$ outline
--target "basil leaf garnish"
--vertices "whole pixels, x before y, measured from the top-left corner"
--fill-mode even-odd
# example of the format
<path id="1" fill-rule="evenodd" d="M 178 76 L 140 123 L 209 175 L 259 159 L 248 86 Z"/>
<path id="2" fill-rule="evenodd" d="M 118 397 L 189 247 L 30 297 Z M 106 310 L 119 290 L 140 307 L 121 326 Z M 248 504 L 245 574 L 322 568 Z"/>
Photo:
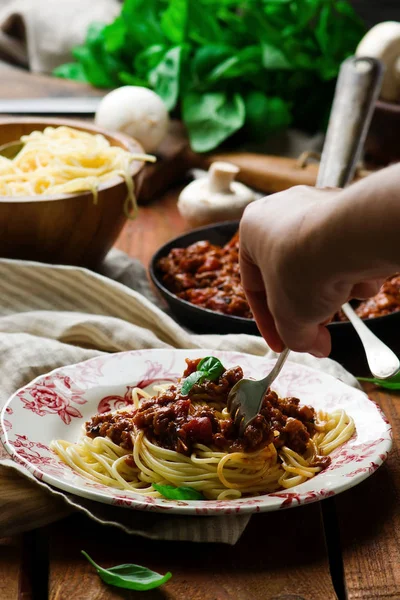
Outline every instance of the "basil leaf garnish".
<path id="1" fill-rule="evenodd" d="M 183 487 L 177 487 L 170 485 L 157 484 L 153 483 L 152 487 L 157 491 L 164 497 L 168 499 L 181 500 L 206 500 L 203 494 L 193 488 L 189 487 L 181 486 Z"/>
<path id="2" fill-rule="evenodd" d="M 205 357 L 198 363 L 197 370 L 184 379 L 181 389 L 182 395 L 187 395 L 196 383 L 200 383 L 206 379 L 212 381 L 217 379 L 226 370 L 219 359 L 214 357 Z"/>
<path id="3" fill-rule="evenodd" d="M 203 377 L 204 379 L 204 372 L 200 371 L 195 371 L 185 378 L 181 390 L 182 395 L 187 395 L 194 385 L 199 382 Z"/>
<path id="4" fill-rule="evenodd" d="M 106 583 L 113 586 L 132 590 L 145 591 L 156 588 L 164 584 L 171 578 L 172 574 L 168 572 L 163 576 L 142 566 L 133 564 L 124 564 L 105 569 L 96 564 L 86 552 L 82 550 L 80 551 L 94 567 L 102 580 Z"/>
<path id="5" fill-rule="evenodd" d="M 203 371 L 208 373 L 206 378 L 210 380 L 214 380 L 218 378 L 226 370 L 219 359 L 214 357 L 207 357 L 202 359 L 199 364 L 197 368 L 198 371 Z"/>

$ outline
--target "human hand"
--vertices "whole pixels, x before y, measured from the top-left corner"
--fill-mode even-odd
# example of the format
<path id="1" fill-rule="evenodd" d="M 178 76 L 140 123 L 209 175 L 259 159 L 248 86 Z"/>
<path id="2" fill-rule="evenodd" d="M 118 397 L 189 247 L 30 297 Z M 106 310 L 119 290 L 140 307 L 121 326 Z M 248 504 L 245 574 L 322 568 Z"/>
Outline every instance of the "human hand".
<path id="1" fill-rule="evenodd" d="M 320 190 L 303 186 L 299 186 L 252 203 L 247 207 L 240 224 L 240 267 L 243 286 L 259 330 L 272 349 L 280 353 L 285 345 L 295 351 L 308 352 L 320 357 L 329 355 L 331 347 L 330 334 L 326 325 L 343 304 L 353 297 L 361 299 L 376 295 L 383 280 L 374 273 L 370 279 L 362 269 L 347 271 L 345 261 L 337 260 L 335 246 L 347 244 L 349 253 L 354 252 L 350 236 L 343 236 L 340 222 L 335 223 L 334 232 L 330 226 L 331 209 L 345 191 L 336 189 Z"/>

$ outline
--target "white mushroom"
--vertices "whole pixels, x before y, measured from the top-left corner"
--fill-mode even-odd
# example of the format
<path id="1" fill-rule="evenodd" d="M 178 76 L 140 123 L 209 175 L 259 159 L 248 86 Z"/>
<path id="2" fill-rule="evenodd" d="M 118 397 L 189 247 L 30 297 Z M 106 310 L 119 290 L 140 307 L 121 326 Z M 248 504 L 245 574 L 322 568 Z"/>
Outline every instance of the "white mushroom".
<path id="1" fill-rule="evenodd" d="M 143 87 L 135 86 L 123 86 L 108 93 L 100 102 L 95 117 L 95 123 L 101 127 L 115 131 L 120 131 L 133 137 L 141 144 L 146 152 L 155 152 L 167 134 L 169 123 L 169 117 L 167 109 L 161 98 L 153 91 Z"/>
<path id="2" fill-rule="evenodd" d="M 178 208 L 183 217 L 194 227 L 223 221 L 240 219 L 246 206 L 256 198 L 255 193 L 243 184 L 234 181 L 234 177 L 239 173 L 239 167 L 226 162 L 213 162 L 210 167 L 207 176 L 192 182 L 182 190 L 178 200 Z"/>
<path id="3" fill-rule="evenodd" d="M 377 24 L 368 31 L 359 44 L 356 50 L 356 56 L 371 57 L 376 58 L 381 60 L 385 67 L 385 72 L 380 97 L 384 100 L 390 102 L 396 102 L 400 101 L 400 22 L 388 21 Z"/>

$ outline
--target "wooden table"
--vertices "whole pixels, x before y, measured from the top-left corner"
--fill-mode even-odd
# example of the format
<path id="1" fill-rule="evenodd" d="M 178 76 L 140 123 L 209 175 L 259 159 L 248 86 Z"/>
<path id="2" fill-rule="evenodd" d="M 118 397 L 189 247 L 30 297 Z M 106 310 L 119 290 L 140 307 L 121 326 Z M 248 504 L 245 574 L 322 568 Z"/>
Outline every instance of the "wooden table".
<path id="1" fill-rule="evenodd" d="M 380 405 L 393 426 L 394 448 L 388 460 L 374 475 L 358 486 L 336 497 L 288 511 L 254 515 L 239 542 L 233 547 L 215 544 L 174 543 L 145 540 L 123 534 L 112 528 L 100 527 L 88 518 L 77 514 L 53 525 L 12 538 L 0 540 L 0 600 L 108 600 L 122 598 L 145 598 L 149 600 L 327 600 L 340 599 L 367 600 L 384 599 L 400 600 L 400 465 L 398 452 L 400 437 L 400 398 L 398 394 L 379 391 L 369 386 L 370 397 Z M 127 224 L 117 243 L 117 247 L 147 263 L 153 252 L 165 241 L 183 231 L 185 226 L 176 209 L 177 190 L 171 190 L 155 202 L 141 209 L 137 220 Z M 80 553 L 82 547 L 104 567 L 127 562 L 142 564 L 162 573 L 171 570 L 174 577 L 161 589 L 143 593 L 124 591 L 104 585 Z M 12 75 L 23 96 L 35 80 L 24 74 Z M 61 85 L 43 80 L 47 93 L 57 93 Z M 353 373 L 359 374 L 359 356 L 354 356 Z M 6 85 L 3 78 L 0 95 Z"/>

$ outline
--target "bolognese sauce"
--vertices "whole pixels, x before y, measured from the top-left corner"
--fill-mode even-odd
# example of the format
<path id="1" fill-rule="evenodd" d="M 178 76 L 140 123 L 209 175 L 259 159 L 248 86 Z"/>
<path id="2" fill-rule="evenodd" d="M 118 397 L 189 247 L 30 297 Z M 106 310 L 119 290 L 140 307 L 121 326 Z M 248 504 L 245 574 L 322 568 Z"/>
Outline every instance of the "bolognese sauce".
<path id="1" fill-rule="evenodd" d="M 173 248 L 167 256 L 160 259 L 158 263 L 158 267 L 162 273 L 162 281 L 166 287 L 180 298 L 198 306 L 229 315 L 253 318 L 240 280 L 239 263 L 239 239 L 238 233 L 224 246 L 213 245 L 208 241 L 199 241 L 186 248 Z"/>
<path id="2" fill-rule="evenodd" d="M 252 313 L 247 301 L 241 282 L 239 268 L 239 236 L 238 231 L 229 242 L 223 246 L 214 245 L 207 241 L 199 241 L 186 248 L 173 248 L 167 256 L 160 259 L 157 265 L 162 273 L 162 281 L 167 288 L 178 297 L 195 305 L 228 315 L 237 316 L 252 319 Z M 376 296 L 356 304 L 355 311 L 361 319 L 381 317 L 400 310 L 400 275 L 396 274 L 385 282 Z M 347 318 L 342 311 L 334 316 L 334 321 L 346 321 Z"/>
<path id="3" fill-rule="evenodd" d="M 240 366 L 225 370 L 215 381 L 207 380 L 203 383 L 198 383 L 193 386 L 187 395 L 183 394 L 181 382 L 171 386 L 160 394 L 142 402 L 139 408 L 129 413 L 125 411 L 96 415 L 86 423 L 86 431 L 88 436 L 93 438 L 98 436 L 107 437 L 125 449 L 131 450 L 133 446 L 131 433 L 135 427 L 144 431 L 146 436 L 154 443 L 162 447 L 187 455 L 191 454 L 194 444 L 204 444 L 226 452 L 254 452 L 272 443 L 278 451 L 283 445 L 299 453 L 304 453 L 315 430 L 315 410 L 308 406 L 301 406 L 297 398 L 279 398 L 274 391 L 268 390 L 260 412 L 244 431 L 243 436 L 239 436 L 238 428 L 230 417 L 222 414 L 213 407 L 213 402 L 226 404 L 230 390 L 244 375 Z M 200 360 L 186 359 L 187 365 L 181 381 L 196 370 Z M 326 467 L 330 461 L 330 457 L 318 457 L 323 461 L 319 466 Z"/>

